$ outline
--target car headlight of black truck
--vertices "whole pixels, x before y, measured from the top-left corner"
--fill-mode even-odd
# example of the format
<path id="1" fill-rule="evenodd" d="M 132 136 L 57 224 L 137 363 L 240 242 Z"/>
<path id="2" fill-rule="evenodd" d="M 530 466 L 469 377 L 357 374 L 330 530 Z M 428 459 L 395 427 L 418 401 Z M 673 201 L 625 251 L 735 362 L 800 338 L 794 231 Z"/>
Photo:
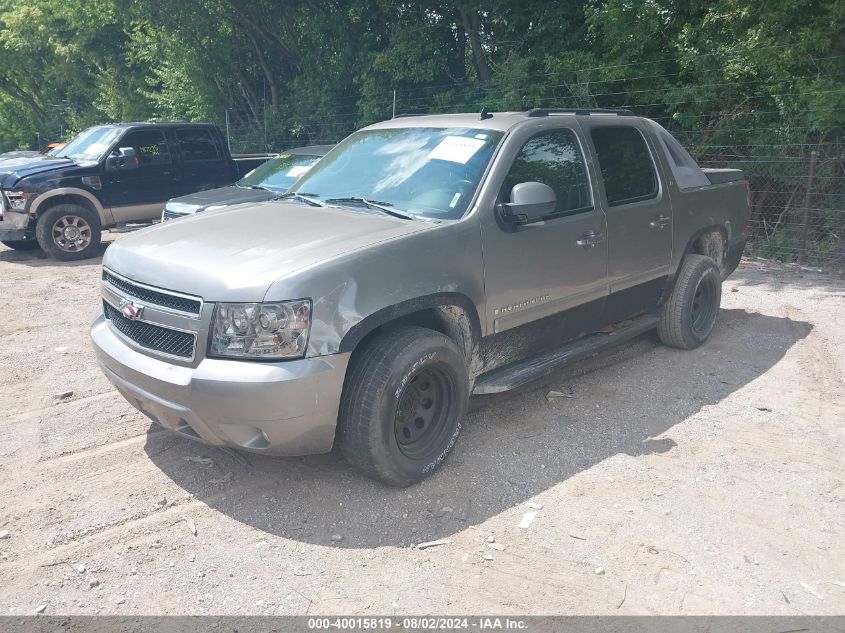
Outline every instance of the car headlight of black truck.
<path id="1" fill-rule="evenodd" d="M 4 191 L 8 204 L 8 209 L 11 211 L 16 211 L 21 212 L 25 210 L 28 199 L 33 194 L 23 191 Z"/>

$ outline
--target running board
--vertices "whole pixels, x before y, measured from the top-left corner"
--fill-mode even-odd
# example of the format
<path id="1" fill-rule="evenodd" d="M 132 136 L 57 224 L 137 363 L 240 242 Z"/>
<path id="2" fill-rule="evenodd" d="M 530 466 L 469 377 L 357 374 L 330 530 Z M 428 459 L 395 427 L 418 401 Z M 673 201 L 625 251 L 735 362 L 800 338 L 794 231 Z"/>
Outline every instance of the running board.
<path id="1" fill-rule="evenodd" d="M 612 334 L 598 333 L 589 335 L 551 352 L 489 371 L 477 378 L 472 395 L 501 393 L 521 386 L 530 382 L 549 375 L 570 363 L 612 348 L 656 327 L 659 318 L 654 315 L 645 315 L 616 330 Z"/>

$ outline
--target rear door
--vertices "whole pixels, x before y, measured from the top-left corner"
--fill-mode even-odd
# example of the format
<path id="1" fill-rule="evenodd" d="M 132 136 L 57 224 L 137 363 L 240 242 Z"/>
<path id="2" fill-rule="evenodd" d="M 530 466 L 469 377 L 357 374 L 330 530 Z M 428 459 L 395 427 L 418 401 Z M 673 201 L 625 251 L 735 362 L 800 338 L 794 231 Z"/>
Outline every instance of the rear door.
<path id="1" fill-rule="evenodd" d="M 603 321 L 614 322 L 655 308 L 665 287 L 669 272 L 672 250 L 672 209 L 668 193 L 663 187 L 654 156 L 655 148 L 650 145 L 647 136 L 638 124 L 621 124 L 617 121 L 592 116 L 588 121 L 583 122 L 594 151 L 601 182 L 599 203 L 606 215 L 608 244 L 608 280 L 611 293 L 606 304 Z"/>
<path id="2" fill-rule="evenodd" d="M 227 157 L 219 145 L 217 137 L 209 128 L 197 126 L 174 127 L 174 138 L 179 154 L 179 165 L 177 181 L 178 196 L 190 194 L 195 192 L 232 184 L 233 180 L 233 173 Z"/>
<path id="3" fill-rule="evenodd" d="M 512 230 L 495 222 L 484 222 L 482 234 L 487 302 L 488 332 L 505 336 L 511 347 L 526 355 L 549 349 L 577 336 L 594 325 L 606 296 L 607 241 L 604 214 L 593 202 L 590 180 L 581 142 L 574 125 L 565 127 L 558 123 L 557 127 L 533 133 L 524 140 L 501 186 L 499 202 L 509 201 L 512 187 L 520 182 L 542 182 L 555 190 L 557 198 L 556 210 L 540 222 L 519 226 Z"/>
<path id="4" fill-rule="evenodd" d="M 104 172 L 104 197 L 111 208 L 115 223 L 154 219 L 160 216 L 165 202 L 175 195 L 173 156 L 170 146 L 162 129 L 152 127 L 144 128 L 130 129 L 115 146 L 119 148 L 131 147 L 135 150 L 139 163 L 137 170 Z"/>

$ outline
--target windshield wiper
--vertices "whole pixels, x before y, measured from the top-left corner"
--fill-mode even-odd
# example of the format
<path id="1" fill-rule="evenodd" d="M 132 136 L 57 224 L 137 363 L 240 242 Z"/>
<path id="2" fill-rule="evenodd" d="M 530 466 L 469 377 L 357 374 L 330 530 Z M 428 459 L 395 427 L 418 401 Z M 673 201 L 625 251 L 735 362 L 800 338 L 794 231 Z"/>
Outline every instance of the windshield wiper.
<path id="1" fill-rule="evenodd" d="M 401 219 L 410 220 L 416 219 L 412 216 L 390 208 L 388 208 L 393 206 L 391 202 L 375 201 L 362 197 L 351 196 L 351 197 L 330 198 L 326 200 L 326 203 L 351 204 L 361 204 L 371 209 L 375 209 L 387 214 Z"/>
<path id="2" fill-rule="evenodd" d="M 247 185 L 246 188 L 257 190 L 272 191 L 266 187 L 265 187 L 258 185 Z M 241 185 L 239 186 L 243 187 L 245 186 Z"/>
<path id="3" fill-rule="evenodd" d="M 302 201 L 312 206 L 322 207 L 326 205 L 321 202 L 313 198 L 319 198 L 319 194 L 309 193 L 288 192 L 273 198 L 273 200 L 278 200 L 293 199 Z"/>

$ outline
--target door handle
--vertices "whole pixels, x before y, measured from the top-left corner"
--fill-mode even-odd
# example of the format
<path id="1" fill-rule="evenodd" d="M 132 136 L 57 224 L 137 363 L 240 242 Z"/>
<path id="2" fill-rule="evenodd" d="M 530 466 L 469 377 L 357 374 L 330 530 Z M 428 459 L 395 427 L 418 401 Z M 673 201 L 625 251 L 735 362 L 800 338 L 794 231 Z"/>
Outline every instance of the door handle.
<path id="1" fill-rule="evenodd" d="M 576 240 L 576 245 L 586 248 L 593 248 L 604 240 L 604 235 L 593 231 L 588 231 L 583 233 L 580 239 Z"/>
<path id="2" fill-rule="evenodd" d="M 670 218 L 661 214 L 656 218 L 649 223 L 650 227 L 655 228 L 662 229 L 672 223 Z"/>

